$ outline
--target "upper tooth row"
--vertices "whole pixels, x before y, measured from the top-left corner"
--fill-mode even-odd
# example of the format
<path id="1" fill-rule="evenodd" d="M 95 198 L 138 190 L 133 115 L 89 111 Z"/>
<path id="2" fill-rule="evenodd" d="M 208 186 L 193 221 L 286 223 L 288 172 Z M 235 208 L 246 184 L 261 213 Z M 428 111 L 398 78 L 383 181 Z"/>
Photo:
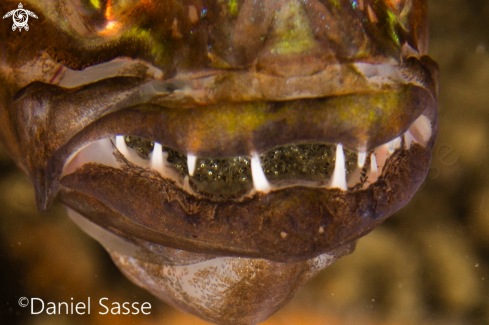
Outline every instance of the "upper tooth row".
<path id="1" fill-rule="evenodd" d="M 338 144 L 336 148 L 336 163 L 330 183 L 328 187 L 333 188 L 339 188 L 343 190 L 347 190 L 345 156 L 342 144 Z M 255 152 L 251 156 L 251 169 L 254 189 L 259 192 L 268 193 L 273 188 L 268 181 L 261 165 L 259 154 Z M 168 176 L 169 170 L 167 163 L 167 157 L 168 153 L 163 151 L 161 143 L 155 142 L 153 151 L 150 155 L 149 167 L 164 176 Z M 120 153 L 130 160 L 137 159 L 135 154 L 131 153 L 122 135 L 116 137 L 116 146 Z M 379 173 L 378 171 L 379 167 L 376 158 L 376 153 L 371 153 L 371 169 L 370 173 L 371 178 L 377 178 Z M 189 154 L 187 158 L 188 174 L 192 177 L 195 171 L 197 158 L 195 155 Z M 366 158 L 366 152 L 359 152 L 358 157 L 358 167 L 363 168 Z M 393 140 L 400 144 L 400 137 Z"/>
<path id="2" fill-rule="evenodd" d="M 389 142 L 376 148 L 370 156 L 370 169 L 368 172 L 368 183 L 374 183 L 381 173 L 387 159 L 395 150 L 401 146 L 401 137 L 397 137 Z M 431 125 L 428 119 L 422 114 L 404 135 L 404 140 L 407 148 L 410 148 L 413 141 L 426 145 L 431 137 Z M 342 144 L 337 144 L 335 160 L 335 166 L 332 177 L 328 185 L 331 188 L 338 188 L 342 190 L 347 190 L 345 156 Z M 273 188 L 268 181 L 261 165 L 258 153 L 253 152 L 251 156 L 251 169 L 254 189 L 260 192 L 267 193 Z M 149 167 L 158 172 L 163 176 L 169 176 L 169 167 L 167 164 L 167 159 L 168 153 L 163 151 L 162 144 L 155 142 L 153 151 L 150 155 L 150 160 Z M 142 159 L 136 155 L 130 152 L 122 134 L 116 137 L 116 146 L 120 153 L 133 162 L 141 164 Z M 196 168 L 197 156 L 192 154 L 187 154 L 188 175 L 193 176 Z M 367 156 L 367 152 L 361 151 L 358 154 L 358 165 L 361 170 L 364 167 Z"/>

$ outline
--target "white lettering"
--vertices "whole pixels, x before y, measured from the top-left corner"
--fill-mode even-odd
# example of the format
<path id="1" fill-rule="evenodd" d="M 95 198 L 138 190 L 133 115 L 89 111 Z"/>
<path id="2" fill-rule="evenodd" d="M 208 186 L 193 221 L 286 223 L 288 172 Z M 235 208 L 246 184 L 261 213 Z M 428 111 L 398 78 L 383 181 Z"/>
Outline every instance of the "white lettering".
<path id="1" fill-rule="evenodd" d="M 85 303 L 83 302 L 78 302 L 76 305 L 76 313 L 80 315 L 85 314 L 85 311 L 81 312 L 80 313 L 79 308 L 83 310 L 86 308 Z"/>
<path id="2" fill-rule="evenodd" d="M 99 300 L 99 304 L 106 309 L 106 312 L 102 313 L 104 312 L 99 312 L 99 314 L 104 315 L 105 315 L 109 312 L 109 308 L 105 306 L 102 302 L 104 300 L 108 300 L 108 298 L 102 298 Z"/>
<path id="3" fill-rule="evenodd" d="M 56 306 L 54 302 L 48 302 L 47 305 L 48 307 L 46 309 L 46 313 L 49 315 L 55 315 L 56 313 Z M 68 312 L 67 313 L 68 315 Z"/>
<path id="4" fill-rule="evenodd" d="M 108 298 L 104 297 L 99 300 L 99 305 L 104 308 L 104 311 L 100 311 L 99 314 L 102 315 L 112 314 L 113 315 L 127 315 L 131 314 L 133 315 L 137 315 L 141 313 L 145 315 L 151 315 L 151 305 L 148 301 L 141 304 L 141 306 L 139 302 L 122 302 L 124 303 L 114 302 L 110 303 L 108 300 Z M 90 310 L 90 303 L 88 304 L 88 310 Z M 112 304 L 110 308 L 108 307 L 108 303 Z M 89 297 L 88 301 L 91 302 Z"/>
<path id="5" fill-rule="evenodd" d="M 66 309 L 66 314 L 68 314 L 68 304 L 65 302 L 61 302 L 59 303 L 58 304 L 58 311 L 60 315 L 61 313 L 61 306 L 64 305 L 65 305 Z M 54 312 L 51 314 L 56 314 L 56 310 L 54 306 Z M 47 308 L 46 311 L 49 314 L 48 310 L 51 308 Z M 49 303 L 48 304 L 49 306 Z"/>
<path id="6" fill-rule="evenodd" d="M 127 312 L 123 312 L 123 315 L 128 315 L 130 312 L 129 307 L 128 309 L 127 304 L 129 304 L 128 302 L 124 302 L 122 306 L 124 310 L 128 311 Z"/>
<path id="7" fill-rule="evenodd" d="M 42 299 L 38 298 L 31 298 L 31 314 L 39 314 L 43 312 L 44 308 L 44 303 Z M 34 312 L 34 300 L 36 300 L 40 302 L 41 302 L 42 306 L 41 310 L 38 312 Z"/>
<path id="8" fill-rule="evenodd" d="M 137 306 L 134 306 L 139 304 L 138 302 L 134 302 L 132 305 L 133 309 L 137 312 L 134 312 L 131 314 L 135 315 L 139 314 L 139 310 Z"/>
<path id="9" fill-rule="evenodd" d="M 111 314 L 115 315 L 116 314 L 120 314 L 120 307 L 119 303 L 115 302 L 113 302 L 112 305 L 117 305 L 111 309 Z M 113 311 L 116 310 L 115 312 Z"/>
<path id="10" fill-rule="evenodd" d="M 150 311 L 146 313 L 144 310 L 145 308 L 149 308 L 151 310 L 151 304 L 148 302 L 144 302 L 141 306 L 141 312 L 146 315 L 152 314 L 151 313 L 151 311 Z"/>

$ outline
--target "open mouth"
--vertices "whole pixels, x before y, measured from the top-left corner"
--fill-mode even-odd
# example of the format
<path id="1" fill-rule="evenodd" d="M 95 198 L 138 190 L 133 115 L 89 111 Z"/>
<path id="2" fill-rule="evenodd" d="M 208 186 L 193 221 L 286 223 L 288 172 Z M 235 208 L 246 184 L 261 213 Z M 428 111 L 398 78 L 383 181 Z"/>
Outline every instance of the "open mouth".
<path id="1" fill-rule="evenodd" d="M 334 88 L 312 89 L 297 93 L 295 89 L 319 76 L 282 78 L 259 73 L 219 71 L 196 75 L 181 74 L 164 81 L 151 76 L 116 75 L 100 79 L 97 67 L 78 72 L 66 69 L 53 84 L 34 82 L 18 92 L 12 105 L 21 126 L 34 115 L 36 128 L 26 126 L 19 134 L 30 149 L 25 156 L 35 187 L 38 206 L 45 211 L 56 195 L 69 207 L 98 225 L 137 244 L 141 240 L 186 251 L 268 259 L 279 262 L 307 260 L 340 247 L 366 234 L 391 214 L 408 202 L 425 177 L 437 128 L 436 102 L 432 93 L 434 87 L 428 70 L 419 68 L 420 74 L 406 78 L 406 66 L 354 63 L 331 68 L 343 71 L 348 79 L 355 80 L 353 88 L 344 88 L 339 79 Z M 260 97 L 270 79 L 279 86 L 277 92 Z M 135 65 L 134 61 L 118 59 L 109 68 L 119 69 L 121 61 Z M 49 113 L 39 115 L 39 106 Z M 413 59 L 410 65 L 421 64 L 419 60 Z M 131 70 L 123 65 L 123 74 Z"/>
<path id="2" fill-rule="evenodd" d="M 66 157 L 60 178 L 60 197 L 63 202 L 95 223 L 123 237 L 137 242 L 141 240 L 188 251 L 204 253 L 211 252 L 231 256 L 261 257 L 276 261 L 301 261 L 338 248 L 369 232 L 389 215 L 407 203 L 424 178 L 430 159 L 430 152 L 436 130 L 428 111 L 427 115 L 421 114 L 399 135 L 369 150 L 353 150 L 340 143 L 317 142 L 278 145 L 262 151 L 252 151 L 247 155 L 212 156 L 196 155 L 174 148 L 163 141 L 127 134 L 109 135 L 79 147 Z"/>
<path id="3" fill-rule="evenodd" d="M 365 188 L 376 181 L 382 173 L 387 160 L 399 148 L 409 150 L 414 142 L 426 147 L 432 135 L 431 121 L 424 115 L 420 115 L 404 134 L 367 152 L 350 150 L 341 144 L 298 144 L 277 146 L 260 153 L 253 153 L 247 156 L 221 157 L 200 157 L 180 152 L 155 141 L 131 135 L 119 135 L 98 140 L 80 149 L 69 158 L 65 165 L 62 176 L 73 173 L 76 169 L 88 163 L 100 164 L 120 168 L 138 169 L 142 172 L 156 172 L 162 177 L 172 180 L 175 184 L 190 194 L 210 198 L 216 200 L 239 198 L 250 196 L 257 192 L 267 193 L 271 191 L 294 186 L 301 186 L 327 188 L 338 188 L 344 191 L 352 191 Z"/>

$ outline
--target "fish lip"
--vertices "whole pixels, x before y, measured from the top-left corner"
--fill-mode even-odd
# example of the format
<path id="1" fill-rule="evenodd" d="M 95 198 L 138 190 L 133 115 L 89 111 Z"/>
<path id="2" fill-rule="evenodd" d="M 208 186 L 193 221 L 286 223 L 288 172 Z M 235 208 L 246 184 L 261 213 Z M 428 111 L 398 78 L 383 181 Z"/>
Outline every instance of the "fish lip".
<path id="1" fill-rule="evenodd" d="M 425 178 L 431 158 L 431 150 L 415 143 L 410 149 L 398 149 L 388 160 L 384 172 L 375 183 L 364 189 L 349 191 L 342 191 L 338 189 L 310 188 L 299 186 L 273 191 L 267 194 L 257 193 L 252 197 L 240 202 L 219 203 L 204 199 L 198 199 L 175 186 L 162 186 L 160 179 L 144 180 L 137 176 L 127 176 L 125 171 L 117 171 L 106 168 L 86 165 L 61 180 L 60 198 L 66 205 L 112 232 L 117 227 L 106 224 L 112 220 L 118 220 L 134 227 L 119 227 L 116 234 L 132 241 L 149 240 L 161 245 L 198 253 L 264 258 L 279 262 L 292 262 L 303 261 L 333 250 L 366 234 L 409 201 Z M 132 182 L 134 177 L 139 179 L 137 190 L 125 185 L 120 182 Z M 179 192 L 172 201 L 167 203 L 169 193 Z M 93 208 L 111 212 L 93 214 Z M 127 197 L 131 197 L 130 204 L 126 205 Z M 117 178 L 112 173 L 120 173 Z M 147 238 L 149 230 L 153 234 Z M 144 229 L 143 233 L 136 229 Z"/>
<path id="2" fill-rule="evenodd" d="M 139 106 L 126 107 L 105 116 L 100 117 L 86 126 L 72 137 L 65 144 L 55 151 L 47 163 L 45 171 L 47 180 L 45 199 L 41 205 L 41 210 L 46 210 L 56 195 L 63 169 L 67 161 L 80 149 L 94 141 L 119 134 L 129 134 L 139 136 L 161 142 L 165 145 L 174 149 L 179 149 L 185 153 L 191 152 L 200 156 L 216 157 L 212 151 L 199 151 L 195 149 L 180 149 L 185 148 L 185 144 L 177 140 L 170 143 L 161 140 L 163 131 L 155 122 L 148 124 L 144 122 L 148 120 L 156 121 L 162 114 L 156 110 L 152 112 L 142 112 Z M 330 138 L 326 137 L 314 140 L 300 139 L 295 132 L 278 142 L 277 137 L 266 140 L 260 132 L 256 137 L 261 142 L 252 144 L 246 141 L 231 141 L 238 146 L 227 152 L 221 146 L 217 156 L 236 156 L 241 155 L 246 156 L 253 151 L 263 152 L 277 145 L 284 145 L 288 143 L 292 143 L 298 139 L 307 142 L 343 143 L 348 148 L 358 151 L 367 151 L 401 135 L 408 129 L 409 123 L 388 138 L 380 138 L 365 144 L 356 139 L 354 133 L 348 134 L 354 142 L 349 142 L 344 133 Z M 427 117 L 436 118 L 431 112 L 436 111 L 430 103 L 419 115 L 427 113 Z M 171 131 L 162 137 L 168 141 L 174 134 L 178 134 L 178 130 Z M 264 128 L 263 131 L 270 131 L 270 128 Z M 277 124 L 272 128 L 277 130 Z M 313 126 L 309 130 L 318 128 Z M 414 116 L 413 121 L 418 117 Z"/>
<path id="3" fill-rule="evenodd" d="M 47 209 L 61 186 L 60 197 L 65 204 L 85 215 L 89 215 L 66 197 L 75 193 L 73 184 L 66 183 L 78 173 L 71 174 L 61 179 L 63 167 L 69 157 L 82 147 L 96 140 L 117 134 L 131 134 L 153 138 L 160 130 L 148 132 L 147 113 L 141 114 L 141 109 L 148 109 L 148 98 L 144 97 L 146 93 L 140 91 L 149 81 L 136 78 L 118 78 L 99 81 L 94 84 L 71 90 L 35 82 L 19 96 L 11 107 L 15 113 L 19 126 L 19 137 L 25 137 L 18 143 L 26 143 L 32 152 L 27 152 L 26 163 L 35 187 L 38 206 L 42 210 Z M 418 86 L 407 85 L 425 95 L 425 102 L 429 105 L 418 105 L 421 109 L 415 114 L 410 114 L 407 124 L 387 136 L 372 139 L 363 149 L 367 150 L 384 143 L 404 133 L 417 116 L 424 114 L 431 120 L 434 133 L 426 147 L 408 150 L 402 158 L 409 161 L 406 170 L 410 175 L 403 178 L 396 191 L 391 191 L 402 197 L 383 205 L 377 198 L 387 195 L 385 185 L 381 179 L 364 190 L 349 191 L 344 193 L 334 189 L 316 189 L 297 187 L 273 191 L 266 195 L 257 194 L 247 202 L 252 205 L 258 202 L 272 202 L 276 196 L 284 196 L 301 193 L 316 196 L 320 194 L 340 199 L 356 195 L 357 199 L 351 198 L 357 206 L 361 201 L 370 204 L 365 207 L 367 223 L 358 222 L 358 229 L 350 233 L 341 227 L 332 232 L 331 242 L 316 243 L 310 241 L 305 245 L 280 246 L 283 240 L 280 236 L 261 243 L 263 248 L 254 250 L 237 244 L 238 249 L 230 244 L 215 245 L 209 248 L 209 240 L 199 244 L 189 244 L 190 240 L 184 241 L 185 233 L 174 236 L 165 243 L 169 246 L 179 244 L 178 248 L 207 253 L 210 250 L 228 255 L 257 257 L 280 261 L 289 261 L 307 259 L 328 251 L 353 240 L 365 234 L 409 200 L 425 176 L 429 163 L 429 158 L 437 127 L 436 110 L 436 99 L 430 90 Z M 89 119 L 80 125 L 79 129 L 68 135 L 60 136 L 53 129 L 49 129 L 43 118 L 48 118 L 53 112 L 46 103 L 52 104 L 56 98 L 52 94 L 63 94 L 58 107 L 78 101 L 76 96 L 82 91 L 89 89 L 94 90 L 101 85 L 106 85 L 109 89 L 114 83 L 126 90 L 126 94 L 122 91 L 116 94 L 99 92 L 101 98 L 94 96 L 99 102 L 104 98 L 113 105 L 93 119 Z M 159 100 L 174 91 L 162 85 Z M 339 136 L 331 138 L 323 137 L 326 142 L 336 142 L 346 139 Z M 292 243 L 293 231 L 285 230 L 286 236 Z M 367 213 L 371 210 L 383 208 L 382 214 Z M 263 149 L 271 147 L 270 143 L 264 142 L 258 145 Z M 53 141 L 41 141 L 40 134 L 48 139 L 53 136 Z M 249 153 L 249 148 L 229 153 Z M 303 229 L 319 229 L 322 225 L 318 224 Z M 61 115 L 66 123 L 70 123 L 70 116 Z M 394 177 L 390 182 L 398 184 L 401 180 Z M 118 95 L 121 100 L 115 104 L 113 96 Z M 361 199 L 362 195 L 370 195 L 370 199 Z M 337 96 L 332 100 L 340 100 L 345 97 Z M 42 133 L 28 133 L 36 129 Z M 145 225 L 143 229 L 151 229 L 151 226 Z M 158 235 L 153 234 L 154 240 L 158 240 Z M 317 238 L 308 234 L 305 238 Z M 294 251 L 295 246 L 303 250 Z M 138 118 L 142 120 L 138 123 L 134 123 Z M 357 217 L 365 216 L 361 212 Z M 279 224 L 288 224 L 286 220 Z M 292 133 L 291 139 L 297 135 Z M 420 157 L 422 161 L 414 161 Z M 273 145 L 281 144 L 274 141 Z M 182 216 L 183 220 L 189 216 Z"/>
<path id="4" fill-rule="evenodd" d="M 80 127 L 73 133 L 65 135 L 51 134 L 51 138 L 57 138 L 58 144 L 37 143 L 39 135 L 28 134 L 29 139 L 23 139 L 19 142 L 31 144 L 36 141 L 34 147 L 45 146 L 41 149 L 30 148 L 39 151 L 33 155 L 27 153 L 30 159 L 23 168 L 30 172 L 36 191 L 36 199 L 39 209 L 43 211 L 48 209 L 57 192 L 63 165 L 72 154 L 88 143 L 115 134 L 131 134 L 162 141 L 161 129 L 156 129 L 148 133 L 145 121 L 140 123 L 138 130 L 133 126 L 122 127 L 120 120 L 115 119 L 111 122 L 107 122 L 111 117 L 137 110 L 137 105 L 165 105 L 173 101 L 170 97 L 179 90 L 184 89 L 189 82 L 202 83 L 201 78 L 216 78 L 214 72 L 185 80 L 177 78 L 164 81 L 152 79 L 143 79 L 135 77 L 113 77 L 97 81 L 92 84 L 86 85 L 71 89 L 37 82 L 32 83 L 17 93 L 12 106 L 14 113 L 17 109 L 20 113 L 16 113 L 19 125 L 23 123 L 22 119 L 28 119 L 32 116 L 46 116 L 53 115 L 53 110 L 60 107 L 42 107 L 42 112 L 38 112 L 38 107 L 52 102 L 53 95 L 65 94 L 68 102 L 79 93 L 86 90 L 95 92 L 92 97 L 103 96 L 96 88 L 116 85 L 123 88 L 121 92 L 111 94 L 119 99 L 114 102 L 112 99 L 106 101 L 106 105 L 96 111 L 94 117 L 82 122 Z M 181 142 L 175 141 L 169 146 L 182 152 L 188 151 L 203 156 L 236 155 L 246 155 L 253 151 L 261 152 L 274 146 L 293 142 L 303 130 L 296 131 L 287 139 L 273 143 L 266 141 L 266 136 L 270 131 L 275 129 L 275 138 L 280 130 L 279 125 L 272 126 L 268 125 L 255 135 L 255 144 L 248 141 L 233 141 L 243 145 L 232 150 L 224 149 L 219 152 L 204 151 L 205 147 L 195 148 Z M 346 131 L 334 138 L 323 137 L 317 140 L 314 134 L 307 139 L 301 139 L 305 142 L 342 142 L 346 148 L 367 150 L 401 134 L 407 129 L 408 124 L 386 137 L 377 139 L 364 136 L 361 144 L 355 137 L 355 132 Z M 429 74 L 426 74 L 427 82 L 427 88 L 406 84 L 420 93 L 425 93 L 426 111 L 436 111 L 436 102 L 430 85 Z M 68 114 L 66 119 L 57 124 L 68 123 L 77 119 L 76 115 Z M 410 114 L 411 121 L 424 112 L 419 111 L 416 115 Z M 46 128 L 49 134 L 49 127 L 40 123 L 37 127 L 39 129 Z M 291 102 L 291 99 L 274 102 L 280 104 Z M 301 98 L 296 101 L 315 101 L 310 98 Z M 314 130 L 318 126 L 304 127 L 305 130 Z M 177 106 L 184 106 L 188 104 L 177 101 Z M 337 98 L 339 96 L 327 96 L 322 99 Z M 42 158 L 43 165 L 39 166 L 38 158 Z M 238 98 L 228 98 L 228 100 L 246 100 Z M 378 88 L 371 93 L 381 93 Z M 350 96 L 348 91 L 340 96 Z M 431 120 L 432 114 L 426 114 Z M 31 132 L 24 129 L 25 133 Z M 93 127 L 97 125 L 100 129 Z"/>
<path id="5" fill-rule="evenodd" d="M 179 213 L 177 224 L 190 224 L 198 234 L 211 234 L 210 238 L 200 238 L 188 229 L 174 233 L 166 233 L 156 224 L 165 224 L 165 228 L 175 229 L 175 224 L 166 223 L 163 219 L 162 211 L 174 211 L 176 206 L 158 207 L 158 212 L 143 212 L 136 208 L 138 214 L 126 214 L 124 210 L 103 200 L 99 200 L 100 196 L 90 194 L 89 190 L 79 186 L 81 182 L 75 178 L 87 179 L 82 171 L 85 166 L 61 179 L 60 199 L 67 206 L 75 210 L 91 221 L 133 243 L 140 246 L 142 242 L 148 242 L 185 251 L 202 254 L 257 258 L 263 258 L 277 262 L 301 262 L 332 251 L 344 245 L 353 243 L 359 238 L 367 234 L 388 217 L 408 203 L 425 178 L 431 161 L 431 152 L 437 135 L 438 123 L 436 112 L 424 111 L 425 116 L 432 115 L 432 136 L 425 146 L 415 143 L 408 149 L 403 146 L 395 151 L 388 159 L 383 172 L 377 181 L 366 188 L 344 191 L 338 189 L 310 188 L 299 186 L 275 190 L 268 194 L 258 193 L 241 201 L 235 200 L 238 204 L 251 205 L 255 202 L 264 202 L 270 211 L 269 205 L 285 201 L 272 196 L 282 193 L 287 197 L 306 197 L 320 193 L 322 197 L 314 202 L 317 203 L 325 199 L 330 205 L 321 209 L 329 211 L 327 215 L 316 218 L 317 209 L 300 209 L 301 213 L 298 217 L 279 220 L 274 225 L 285 225 L 285 228 L 273 227 L 263 230 L 262 234 L 274 233 L 275 239 L 245 232 L 250 228 L 248 221 L 260 219 L 254 212 L 249 216 L 238 215 L 235 217 L 245 220 L 243 229 L 228 230 L 229 220 L 223 220 L 222 216 L 203 217 L 198 214 Z M 112 213 L 94 215 L 88 214 L 85 205 L 92 199 L 91 211 L 101 206 Z M 224 226 L 213 231 L 198 228 L 207 222 Z M 174 184 L 172 189 L 167 189 L 163 192 L 180 191 L 188 197 L 193 196 Z M 103 223 L 115 219 L 126 224 L 125 228 Z M 298 225 L 290 220 L 296 219 L 300 221 L 305 215 L 310 223 Z M 349 206 L 356 207 L 355 213 L 337 212 Z M 116 202 L 122 202 L 126 196 L 136 200 L 131 193 L 124 193 Z M 317 236 L 324 233 L 331 235 L 327 243 Z M 212 242 L 212 238 L 225 238 L 224 242 L 216 243 Z M 146 216 L 147 220 L 136 219 L 134 215 Z M 162 193 L 160 188 L 152 190 L 148 193 Z M 193 197 L 194 202 L 210 200 Z M 118 182 L 117 186 L 125 189 L 130 188 Z M 197 225 L 190 220 L 203 219 Z M 86 165 L 96 171 L 99 167 Z M 154 205 L 145 201 L 145 207 Z M 309 230 L 323 229 L 314 233 Z M 95 184 L 92 178 L 87 183 Z M 250 238 L 254 238 L 250 247 Z M 215 211 L 224 210 L 218 207 Z M 300 205 L 305 205 L 302 199 Z M 281 235 L 286 233 L 286 239 Z M 216 205 L 223 203 L 219 200 Z"/>

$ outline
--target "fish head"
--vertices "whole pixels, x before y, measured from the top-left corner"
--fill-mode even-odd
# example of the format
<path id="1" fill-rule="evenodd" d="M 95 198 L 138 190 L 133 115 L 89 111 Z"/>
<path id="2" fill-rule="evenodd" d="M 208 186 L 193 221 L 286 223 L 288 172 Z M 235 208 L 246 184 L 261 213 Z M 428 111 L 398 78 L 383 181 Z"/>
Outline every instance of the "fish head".
<path id="1" fill-rule="evenodd" d="M 49 2 L 26 1 L 25 6 L 38 15 L 40 24 L 33 22 L 30 30 L 20 36 L 5 29 L 0 32 L 0 138 L 12 158 L 30 178 L 35 188 L 37 207 L 45 212 L 57 196 L 66 205 L 70 218 L 105 247 L 125 275 L 170 304 L 216 323 L 254 323 L 265 319 L 287 302 L 305 281 L 338 258 L 352 252 L 358 238 L 364 236 L 409 201 L 426 177 L 437 132 L 437 65 L 427 54 L 427 4 L 422 0 L 258 1 L 99 1 L 77 0 Z"/>

